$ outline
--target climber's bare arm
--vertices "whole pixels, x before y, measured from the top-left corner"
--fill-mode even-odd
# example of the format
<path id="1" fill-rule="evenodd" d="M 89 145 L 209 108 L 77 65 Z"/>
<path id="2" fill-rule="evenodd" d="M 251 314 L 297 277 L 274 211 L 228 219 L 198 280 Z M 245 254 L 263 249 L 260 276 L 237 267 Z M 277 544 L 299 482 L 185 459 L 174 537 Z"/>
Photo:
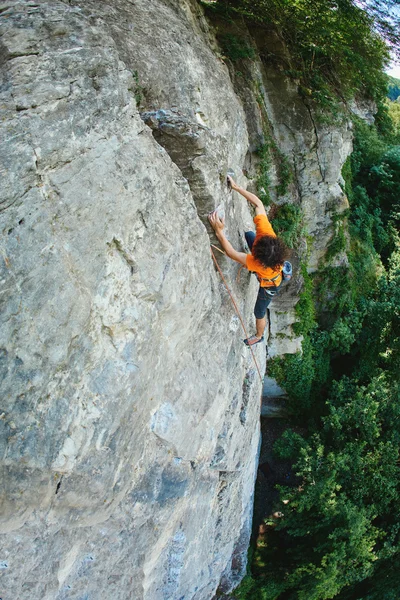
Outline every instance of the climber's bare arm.
<path id="1" fill-rule="evenodd" d="M 237 185 L 233 179 L 229 176 L 227 176 L 233 190 L 239 193 L 255 207 L 255 211 L 256 215 L 266 214 L 265 208 L 262 202 L 256 195 L 251 193 Z"/>
<path id="2" fill-rule="evenodd" d="M 246 260 L 247 254 L 245 253 L 236 251 L 226 237 L 223 230 L 224 228 L 224 220 L 219 219 L 217 212 L 215 211 L 209 215 L 209 219 L 211 226 L 212 226 L 221 245 L 228 257 L 245 266 L 246 266 Z"/>

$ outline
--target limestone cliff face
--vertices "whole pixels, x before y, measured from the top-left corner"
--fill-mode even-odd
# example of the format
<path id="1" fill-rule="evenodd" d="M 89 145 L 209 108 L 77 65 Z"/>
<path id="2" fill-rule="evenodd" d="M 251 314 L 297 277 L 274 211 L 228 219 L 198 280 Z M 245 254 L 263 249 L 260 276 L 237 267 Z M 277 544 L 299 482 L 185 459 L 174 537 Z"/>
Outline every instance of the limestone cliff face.
<path id="1" fill-rule="evenodd" d="M 252 499 L 259 441 L 260 381 L 232 304 L 211 259 L 207 212 L 224 203 L 228 235 L 234 246 L 243 250 L 243 231 L 253 220 L 244 200 L 225 189 L 226 170 L 232 167 L 240 184 L 256 174 L 255 148 L 262 133 L 259 91 L 275 140 L 292 164 L 295 178 L 284 200 L 302 204 L 308 231 L 315 241 L 311 251 L 311 268 L 316 268 L 332 234 L 331 212 L 346 205 L 340 185 L 340 169 L 352 145 L 348 126 L 318 130 L 310 110 L 300 101 L 294 86 L 273 70 L 254 60 L 247 76 L 258 82 L 257 92 L 246 85 L 221 58 L 212 28 L 194 0 L 39 1 L 11 0 L 1 5 L 1 257 L 1 313 L 0 346 L 2 384 L 0 426 L 2 496 L 0 561 L 4 598 L 33 599 L 210 600 L 218 589 L 231 590 L 244 574 L 251 525 Z M 269 354 L 293 353 L 301 346 L 290 330 L 301 281 L 297 276 L 271 309 Z M 219 260 L 250 331 L 257 282 L 219 254 Z M 254 352 L 261 371 L 265 372 L 265 347 L 258 345 Z"/>

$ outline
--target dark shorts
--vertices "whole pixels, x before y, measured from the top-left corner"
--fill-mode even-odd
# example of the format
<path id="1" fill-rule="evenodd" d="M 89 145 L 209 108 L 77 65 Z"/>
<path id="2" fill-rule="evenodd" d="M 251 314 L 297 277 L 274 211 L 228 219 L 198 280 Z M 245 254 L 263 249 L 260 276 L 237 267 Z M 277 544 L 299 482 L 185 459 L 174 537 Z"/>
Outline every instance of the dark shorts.
<path id="1" fill-rule="evenodd" d="M 254 314 L 257 319 L 261 319 L 265 317 L 266 311 L 269 305 L 275 296 L 268 294 L 265 288 L 260 286 L 257 297 L 256 303 L 254 309 Z M 276 287 L 278 288 L 273 288 L 276 292 L 281 286 Z"/>
<path id="2" fill-rule="evenodd" d="M 261 319 L 265 317 L 266 312 L 267 308 L 273 299 L 276 294 L 272 295 L 268 294 L 267 289 L 260 286 L 257 297 L 256 303 L 254 309 L 254 314 L 257 319 Z M 245 233 L 246 241 L 250 250 L 251 250 L 254 242 L 255 236 L 255 232 L 249 231 Z M 273 291 L 276 292 L 279 290 L 282 284 L 283 279 L 281 283 L 278 287 L 272 287 Z"/>

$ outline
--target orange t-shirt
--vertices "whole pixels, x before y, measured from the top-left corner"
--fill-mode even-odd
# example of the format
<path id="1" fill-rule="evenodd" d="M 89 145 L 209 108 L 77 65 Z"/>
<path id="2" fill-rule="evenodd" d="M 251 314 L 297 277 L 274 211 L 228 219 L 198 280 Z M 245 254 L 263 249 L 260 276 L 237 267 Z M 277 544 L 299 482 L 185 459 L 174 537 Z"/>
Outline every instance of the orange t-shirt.
<path id="1" fill-rule="evenodd" d="M 254 272 L 261 278 L 272 279 L 278 275 L 281 275 L 273 282 L 261 281 L 260 283 L 261 287 L 270 287 L 279 286 L 282 280 L 282 266 L 275 270 L 269 267 L 265 267 L 258 261 L 254 258 L 252 254 L 248 254 L 246 260 L 246 266 L 249 271 Z M 256 236 L 254 242 L 255 245 L 261 236 L 269 235 L 275 237 L 277 237 L 266 215 L 258 215 L 254 217 L 254 222 L 256 226 Z"/>

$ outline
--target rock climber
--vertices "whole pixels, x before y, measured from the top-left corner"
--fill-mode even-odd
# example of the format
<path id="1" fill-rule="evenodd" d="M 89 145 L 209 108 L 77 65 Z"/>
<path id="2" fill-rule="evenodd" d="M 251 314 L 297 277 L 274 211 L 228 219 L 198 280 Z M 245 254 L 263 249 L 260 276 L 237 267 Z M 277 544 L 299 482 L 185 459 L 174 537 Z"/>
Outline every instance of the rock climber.
<path id="1" fill-rule="evenodd" d="M 268 218 L 262 201 L 255 195 L 237 185 L 232 177 L 228 176 L 228 185 L 240 194 L 255 207 L 255 214 L 254 221 L 256 228 L 256 233 L 249 231 L 245 232 L 245 237 L 250 253 L 236 251 L 226 237 L 224 231 L 224 219 L 220 218 L 216 210 L 209 215 L 209 220 L 221 245 L 227 256 L 241 264 L 256 275 L 260 285 L 254 310 L 256 321 L 256 334 L 244 340 L 246 345 L 252 346 L 263 341 L 266 324 L 266 311 L 273 298 L 277 293 L 282 284 L 283 278 L 282 271 L 285 260 L 289 254 L 289 250 L 281 238 L 277 237 Z"/>

